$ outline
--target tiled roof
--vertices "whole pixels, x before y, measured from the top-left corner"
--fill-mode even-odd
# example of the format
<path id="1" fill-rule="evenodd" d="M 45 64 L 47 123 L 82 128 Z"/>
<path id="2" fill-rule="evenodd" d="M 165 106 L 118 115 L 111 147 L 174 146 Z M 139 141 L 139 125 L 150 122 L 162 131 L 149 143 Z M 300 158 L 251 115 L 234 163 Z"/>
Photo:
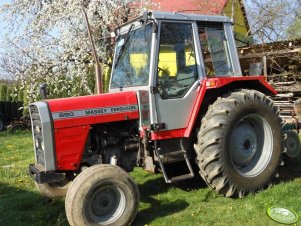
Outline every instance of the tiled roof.
<path id="1" fill-rule="evenodd" d="M 158 4 L 157 9 L 156 7 L 157 10 L 175 12 L 195 13 L 200 14 L 205 14 L 212 15 L 221 14 L 225 7 L 227 2 L 227 0 L 152 0 L 153 3 Z"/>

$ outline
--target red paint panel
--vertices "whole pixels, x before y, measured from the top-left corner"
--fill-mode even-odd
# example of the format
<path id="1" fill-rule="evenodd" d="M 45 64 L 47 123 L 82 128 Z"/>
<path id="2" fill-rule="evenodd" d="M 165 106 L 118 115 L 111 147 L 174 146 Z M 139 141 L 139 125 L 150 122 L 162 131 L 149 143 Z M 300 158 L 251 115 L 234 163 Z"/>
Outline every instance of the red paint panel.
<path id="1" fill-rule="evenodd" d="M 55 144 L 56 150 L 57 170 L 74 170 L 78 169 L 85 147 L 86 142 L 90 127 L 91 126 L 79 126 L 75 127 L 60 129 L 56 129 L 54 134 L 56 143 Z"/>
<path id="2" fill-rule="evenodd" d="M 193 128 L 194 124 L 199 113 L 200 108 L 202 103 L 205 96 L 206 90 L 207 90 L 206 83 L 208 81 L 204 80 L 203 81 L 200 88 L 199 86 L 198 95 L 196 99 L 196 103 L 195 101 L 194 107 L 192 111 L 188 125 L 186 131 L 185 129 L 184 137 L 189 137 Z"/>
<path id="3" fill-rule="evenodd" d="M 184 137 L 184 135 L 186 128 L 182 129 L 172 130 L 163 131 L 153 132 L 151 135 L 151 140 L 155 140 L 170 139 L 175 138 Z"/>
<path id="4" fill-rule="evenodd" d="M 136 92 L 132 91 L 125 92 L 111 93 L 103 94 L 77 97 L 48 100 L 47 101 L 49 105 L 51 113 L 66 112 L 83 110 L 92 109 L 96 109 L 110 107 L 132 105 L 138 105 L 137 99 Z M 127 120 L 138 119 L 139 117 L 138 109 L 134 111 L 115 112 L 115 113 L 97 115 L 93 115 L 82 117 L 74 117 L 54 120 L 54 128 L 59 129 L 57 128 L 73 127 L 83 125 L 88 125 L 102 123 Z"/>
<path id="5" fill-rule="evenodd" d="M 263 79 L 265 80 L 261 79 L 260 82 L 261 83 L 266 87 L 264 88 L 266 88 L 270 91 L 275 95 L 277 94 L 277 91 L 266 81 L 268 80 Z"/>
<path id="6" fill-rule="evenodd" d="M 263 76 L 245 76 L 241 77 L 223 77 L 211 78 L 204 80 L 209 83 L 211 82 L 215 82 L 216 85 L 214 86 L 207 87 L 207 89 L 219 88 L 233 82 L 240 81 L 254 81 L 256 80 L 263 84 L 266 88 L 274 94 L 277 94 L 277 91 L 267 82 L 265 77 Z"/>
<path id="7" fill-rule="evenodd" d="M 137 104 L 137 100 L 136 93 L 135 91 L 123 91 L 125 92 L 110 93 L 94 95 L 86 96 L 73 97 L 69 98 L 64 98 L 49 100 L 47 100 L 51 112 L 58 112 L 71 110 L 75 110 L 92 108 L 96 108 L 110 106 L 116 106 L 130 104 Z"/>
<path id="8" fill-rule="evenodd" d="M 266 88 L 274 94 L 277 94 L 276 90 L 267 82 L 265 77 L 263 76 L 247 76 L 243 77 L 223 77 L 211 78 L 207 79 L 202 82 L 202 86 L 200 89 L 200 91 L 196 100 L 196 105 L 195 103 L 194 108 L 190 118 L 188 126 L 185 132 L 184 137 L 189 137 L 191 133 L 193 127 L 203 100 L 207 89 L 215 89 L 219 88 L 236 81 L 254 81 L 256 80 L 263 84 Z M 212 83 L 216 85 L 214 86 L 207 86 L 208 82 L 209 84 Z"/>

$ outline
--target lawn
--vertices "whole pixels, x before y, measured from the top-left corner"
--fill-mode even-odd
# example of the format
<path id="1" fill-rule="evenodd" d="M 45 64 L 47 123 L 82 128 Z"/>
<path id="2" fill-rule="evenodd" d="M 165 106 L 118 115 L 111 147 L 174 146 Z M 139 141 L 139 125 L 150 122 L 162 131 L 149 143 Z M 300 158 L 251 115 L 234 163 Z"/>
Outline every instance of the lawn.
<path id="1" fill-rule="evenodd" d="M 283 167 L 280 172 L 281 179 L 276 184 L 256 194 L 249 195 L 242 199 L 231 199 L 222 197 L 205 186 L 203 182 L 199 179 L 184 181 L 174 185 L 166 185 L 161 174 L 151 174 L 137 168 L 132 174 L 139 185 L 141 196 L 141 200 L 139 212 L 133 226 L 148 225 L 176 226 L 207 225 L 279 225 L 268 218 L 266 211 L 268 207 L 275 206 L 284 206 L 293 210 L 301 217 L 301 176 L 299 177 L 301 170 L 301 166 L 296 159 Z M 48 200 L 40 196 L 36 190 L 33 181 L 27 174 L 27 164 L 34 162 L 34 158 L 32 146 L 31 135 L 29 131 L 21 132 L 4 132 L 0 133 L 0 225 L 11 225 L 16 226 L 39 225 L 44 226 L 49 225 L 68 225 L 64 211 L 64 199 L 53 201 Z M 301 225 L 300 220 L 296 225 Z"/>

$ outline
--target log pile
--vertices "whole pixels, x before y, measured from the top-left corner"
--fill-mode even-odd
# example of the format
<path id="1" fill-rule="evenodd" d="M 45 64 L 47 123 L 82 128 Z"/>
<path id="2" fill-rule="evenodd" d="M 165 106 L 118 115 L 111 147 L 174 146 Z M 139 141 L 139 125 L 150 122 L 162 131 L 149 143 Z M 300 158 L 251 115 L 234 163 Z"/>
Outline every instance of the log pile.
<path id="1" fill-rule="evenodd" d="M 238 51 L 243 74 L 247 76 L 251 74 L 251 65 L 263 66 L 257 75 L 261 75 L 266 76 L 267 79 L 277 91 L 279 95 L 272 97 L 279 108 L 281 112 L 281 116 L 287 121 L 293 120 L 292 117 L 295 117 L 294 108 L 294 104 L 297 99 L 301 98 L 301 39 L 296 40 L 287 40 L 278 42 L 261 44 L 242 47 L 238 47 Z"/>

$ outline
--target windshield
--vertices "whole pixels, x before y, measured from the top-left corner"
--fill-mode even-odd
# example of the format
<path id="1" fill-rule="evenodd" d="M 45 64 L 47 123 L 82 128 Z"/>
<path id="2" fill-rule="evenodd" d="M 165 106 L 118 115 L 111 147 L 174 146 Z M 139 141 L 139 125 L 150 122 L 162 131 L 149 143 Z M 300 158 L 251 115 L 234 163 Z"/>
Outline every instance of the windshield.
<path id="1" fill-rule="evenodd" d="M 134 30 L 130 30 L 130 33 L 119 36 L 117 39 L 115 54 L 115 64 L 113 70 L 111 81 L 111 88 L 119 88 L 135 86 L 143 86 L 148 84 L 149 71 L 150 65 L 150 61 L 151 39 L 152 32 L 151 23 L 145 27 L 147 28 L 141 27 Z M 120 52 L 121 48 L 123 50 Z"/>

